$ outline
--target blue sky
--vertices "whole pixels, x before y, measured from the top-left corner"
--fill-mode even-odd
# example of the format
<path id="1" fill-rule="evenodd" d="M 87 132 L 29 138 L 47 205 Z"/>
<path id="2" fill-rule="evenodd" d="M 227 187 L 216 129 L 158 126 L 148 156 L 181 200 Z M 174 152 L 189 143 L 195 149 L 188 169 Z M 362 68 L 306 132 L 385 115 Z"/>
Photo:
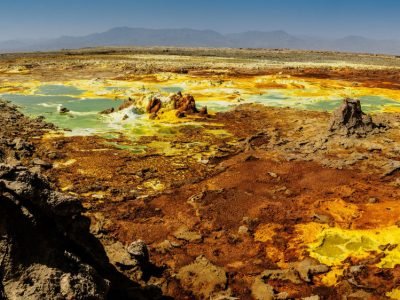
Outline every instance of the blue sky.
<path id="1" fill-rule="evenodd" d="M 111 28 L 121 26 L 155 28 L 180 28 L 211 29 L 224 33 L 252 30 L 284 30 L 290 33 L 297 34 L 332 37 L 342 37 L 348 35 L 360 35 L 373 38 L 385 38 L 400 39 L 400 0 L 212 0 L 60 0 L 0 0 L 0 40 L 23 38 L 36 38 L 57 37 L 63 35 L 83 35 L 95 32 L 101 32 Z"/>

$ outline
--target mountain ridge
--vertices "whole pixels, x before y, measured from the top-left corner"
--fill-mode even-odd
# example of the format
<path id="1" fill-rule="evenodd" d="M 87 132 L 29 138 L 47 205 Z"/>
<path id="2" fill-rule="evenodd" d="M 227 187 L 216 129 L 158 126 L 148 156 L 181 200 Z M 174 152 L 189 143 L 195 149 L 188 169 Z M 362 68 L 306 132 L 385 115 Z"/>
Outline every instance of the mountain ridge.
<path id="1" fill-rule="evenodd" d="M 400 54 L 400 40 L 377 40 L 355 35 L 350 35 L 334 39 L 293 35 L 283 30 L 263 31 L 255 30 L 236 33 L 223 34 L 210 29 L 202 30 L 187 28 L 165 29 L 152 29 L 140 27 L 130 28 L 132 27 L 113 27 L 106 31 L 80 36 L 62 36 L 55 38 L 35 40 L 29 39 L 19 39 L 0 41 L 0 52 L 43 51 L 103 46 L 174 46 L 197 47 L 255 48 L 281 48 L 311 50 L 322 50 L 387 54 Z"/>

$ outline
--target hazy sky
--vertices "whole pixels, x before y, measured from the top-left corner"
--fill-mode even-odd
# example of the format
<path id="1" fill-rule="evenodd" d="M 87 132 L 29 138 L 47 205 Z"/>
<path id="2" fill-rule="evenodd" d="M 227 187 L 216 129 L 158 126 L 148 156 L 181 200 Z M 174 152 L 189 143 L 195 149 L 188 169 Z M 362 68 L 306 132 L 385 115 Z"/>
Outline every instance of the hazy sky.
<path id="1" fill-rule="evenodd" d="M 400 39 L 400 0 L 139 0 L 0 0 L 0 40 L 23 38 L 36 38 L 57 37 L 63 35 L 83 35 L 96 32 L 101 32 L 111 28 L 121 26 L 155 28 L 179 28 L 212 29 L 223 33 L 253 30 L 285 30 L 289 33 L 333 37 L 342 37 L 348 35 L 360 35 L 368 37 L 385 39 L 389 38 Z"/>

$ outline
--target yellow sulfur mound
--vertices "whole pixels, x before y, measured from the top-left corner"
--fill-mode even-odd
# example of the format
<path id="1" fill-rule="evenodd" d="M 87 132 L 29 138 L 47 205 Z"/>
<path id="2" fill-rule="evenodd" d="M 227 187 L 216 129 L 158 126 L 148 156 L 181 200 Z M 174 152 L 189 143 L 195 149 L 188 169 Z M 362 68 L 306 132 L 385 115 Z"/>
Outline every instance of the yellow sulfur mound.
<path id="1" fill-rule="evenodd" d="M 386 296 L 387 296 L 391 299 L 400 299 L 400 290 L 399 288 L 395 288 L 397 289 L 394 289 L 391 291 L 387 293 L 386 292 Z"/>
<path id="2" fill-rule="evenodd" d="M 314 230 L 319 227 L 313 223 L 301 225 L 301 231 L 307 234 L 306 241 L 311 239 L 310 233 L 314 233 L 314 241 L 308 245 L 308 249 L 310 256 L 316 258 L 322 263 L 332 266 L 339 266 L 346 258 L 351 257 L 361 258 L 369 256 L 372 252 L 378 254 L 383 252 L 387 255 L 376 265 L 382 268 L 391 268 L 400 263 L 400 248 L 396 245 L 400 244 L 400 229 L 396 226 L 392 226 L 380 229 L 358 230 L 350 230 L 333 227 L 329 228 L 325 226 L 319 226 L 320 231 Z M 307 226 L 313 229 L 308 230 Z"/>

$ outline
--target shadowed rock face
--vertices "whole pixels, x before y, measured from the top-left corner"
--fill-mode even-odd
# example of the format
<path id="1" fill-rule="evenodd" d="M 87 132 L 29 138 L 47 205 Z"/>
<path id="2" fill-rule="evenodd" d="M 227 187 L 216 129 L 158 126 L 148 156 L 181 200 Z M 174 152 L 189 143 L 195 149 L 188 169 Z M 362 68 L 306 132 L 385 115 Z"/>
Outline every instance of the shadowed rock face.
<path id="1" fill-rule="evenodd" d="M 146 107 L 146 112 L 150 114 L 155 114 L 161 109 L 162 105 L 162 104 L 161 100 L 155 97 L 153 97 L 149 102 L 147 108 Z"/>
<path id="2" fill-rule="evenodd" d="M 332 115 L 331 121 L 329 127 L 329 131 L 345 135 L 358 135 L 362 136 L 372 131 L 376 126 L 373 122 L 371 117 L 362 112 L 360 100 L 356 99 L 344 99 L 343 103 Z"/>
<path id="3" fill-rule="evenodd" d="M 83 210 L 80 200 L 74 197 L 53 191 L 45 178 L 20 165 L 0 164 L 0 299 L 156 299 L 161 296 L 157 289 L 150 289 L 145 290 L 118 271 L 110 262 L 102 245 L 89 231 L 90 220 L 81 214 Z M 131 258 L 136 258 L 138 267 L 147 264 L 149 259 L 144 245 L 137 242 L 131 245 Z M 114 254 L 119 259 L 122 252 Z"/>
<path id="4" fill-rule="evenodd" d="M 9 299 L 81 299 L 94 298 L 99 299 L 106 298 L 110 284 L 109 280 L 105 279 L 78 253 L 76 248 L 87 247 L 91 244 L 90 237 L 87 245 L 80 245 L 82 237 L 88 237 L 88 220 L 80 214 L 82 210 L 81 205 L 75 198 L 51 191 L 45 180 L 38 175 L 32 173 L 24 167 L 0 164 L 0 278 L 2 282 L 5 297 Z M 79 231 L 81 236 L 77 235 Z"/>

